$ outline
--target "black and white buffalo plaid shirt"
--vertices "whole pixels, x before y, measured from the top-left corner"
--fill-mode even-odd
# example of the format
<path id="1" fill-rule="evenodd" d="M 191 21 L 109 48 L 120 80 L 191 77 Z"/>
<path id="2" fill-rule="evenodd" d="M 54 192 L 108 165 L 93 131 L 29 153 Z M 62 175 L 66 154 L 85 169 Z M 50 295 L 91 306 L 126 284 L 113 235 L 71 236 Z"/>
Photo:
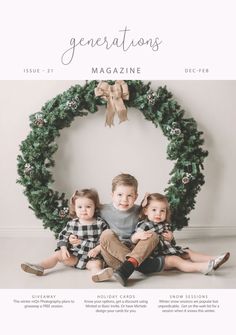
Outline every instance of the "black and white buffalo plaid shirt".
<path id="1" fill-rule="evenodd" d="M 171 227 L 170 223 L 166 222 L 155 223 L 146 219 L 139 222 L 138 223 L 136 227 L 135 232 L 142 231 L 153 231 L 157 234 L 158 234 L 160 240 L 156 248 L 153 253 L 153 256 L 166 255 L 183 255 L 186 251 L 183 249 L 188 249 L 176 245 L 176 242 L 174 238 L 170 241 L 165 240 L 162 234 L 167 231 L 171 231 Z"/>
<path id="2" fill-rule="evenodd" d="M 61 246 L 66 246 L 70 253 L 78 257 L 78 262 L 76 267 L 80 269 L 85 269 L 87 263 L 90 259 L 88 256 L 88 252 L 92 249 L 99 245 L 99 239 L 102 232 L 109 227 L 106 221 L 100 217 L 96 217 L 96 221 L 91 224 L 81 224 L 78 218 L 70 220 L 67 224 L 65 228 L 61 231 L 58 237 L 58 241 L 57 246 L 58 250 Z M 80 244 L 76 246 L 72 246 L 69 242 L 69 237 L 71 234 L 76 235 L 81 240 Z"/>

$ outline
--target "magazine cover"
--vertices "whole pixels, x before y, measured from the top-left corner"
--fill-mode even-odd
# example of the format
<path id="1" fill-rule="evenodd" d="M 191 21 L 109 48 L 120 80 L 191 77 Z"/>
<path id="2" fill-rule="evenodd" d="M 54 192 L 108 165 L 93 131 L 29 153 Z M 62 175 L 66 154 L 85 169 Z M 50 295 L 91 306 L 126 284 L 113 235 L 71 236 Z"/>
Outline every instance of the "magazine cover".
<path id="1" fill-rule="evenodd" d="M 235 181 L 234 175 L 235 153 L 235 109 L 236 77 L 234 36 L 235 26 L 233 1 L 159 1 L 149 0 L 144 3 L 112 2 L 107 0 L 80 2 L 73 0 L 54 2 L 10 1 L 4 3 L 1 13 L 0 99 L 1 103 L 1 209 L 0 232 L 1 247 L 0 308 L 3 316 L 2 325 L 5 334 L 21 333 L 30 334 L 77 332 L 89 334 L 118 334 L 132 332 L 142 334 L 155 327 L 166 334 L 196 334 L 208 332 L 223 333 L 226 324 L 231 328 L 236 285 L 235 249 L 236 227 L 233 213 Z"/>

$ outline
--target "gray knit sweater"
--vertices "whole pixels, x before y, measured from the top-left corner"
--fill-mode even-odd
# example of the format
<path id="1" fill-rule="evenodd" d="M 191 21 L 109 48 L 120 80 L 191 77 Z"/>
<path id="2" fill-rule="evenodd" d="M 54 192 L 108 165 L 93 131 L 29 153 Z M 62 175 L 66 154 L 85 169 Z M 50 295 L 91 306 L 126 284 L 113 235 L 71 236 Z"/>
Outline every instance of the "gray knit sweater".
<path id="1" fill-rule="evenodd" d="M 100 213 L 101 217 L 105 219 L 109 225 L 111 229 L 112 230 L 118 235 L 120 240 L 125 241 L 130 241 L 130 237 L 131 235 L 135 230 L 136 225 L 139 219 L 138 214 L 139 216 L 139 206 L 135 204 L 132 208 L 127 211 L 121 211 L 115 208 L 113 204 L 105 204 L 100 211 Z"/>

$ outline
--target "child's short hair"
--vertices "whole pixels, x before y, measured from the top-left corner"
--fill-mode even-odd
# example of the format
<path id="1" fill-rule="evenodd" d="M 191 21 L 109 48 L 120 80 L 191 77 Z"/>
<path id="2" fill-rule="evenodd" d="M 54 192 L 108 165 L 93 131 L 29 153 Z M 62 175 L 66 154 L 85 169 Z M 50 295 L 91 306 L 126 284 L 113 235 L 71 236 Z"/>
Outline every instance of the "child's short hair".
<path id="1" fill-rule="evenodd" d="M 114 192 L 117 186 L 123 185 L 126 186 L 132 186 L 137 194 L 138 188 L 138 182 L 136 178 L 129 174 L 122 173 L 113 178 L 112 183 L 112 192 Z"/>
<path id="2" fill-rule="evenodd" d="M 169 222 L 170 222 L 170 218 L 171 214 L 169 203 L 167 197 L 159 193 L 153 193 L 149 194 L 146 194 L 144 198 L 141 203 L 140 208 L 140 218 L 145 220 L 146 216 L 144 213 L 144 211 L 149 205 L 152 200 L 159 201 L 165 203 L 166 207 L 166 221 Z"/>
<path id="3" fill-rule="evenodd" d="M 69 216 L 72 218 L 78 217 L 76 216 L 75 207 L 75 203 L 76 199 L 81 198 L 87 198 L 93 201 L 95 206 L 95 214 L 101 207 L 100 201 L 99 199 L 98 192 L 94 189 L 84 189 L 80 190 L 76 190 L 70 199 L 69 204 Z"/>

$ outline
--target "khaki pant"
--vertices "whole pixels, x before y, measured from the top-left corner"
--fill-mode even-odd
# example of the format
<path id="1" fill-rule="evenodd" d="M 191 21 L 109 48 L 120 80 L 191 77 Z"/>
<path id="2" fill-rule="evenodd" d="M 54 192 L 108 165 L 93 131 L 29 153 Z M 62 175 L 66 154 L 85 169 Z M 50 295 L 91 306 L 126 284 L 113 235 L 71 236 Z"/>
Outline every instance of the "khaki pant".
<path id="1" fill-rule="evenodd" d="M 151 237 L 145 240 L 140 240 L 136 245 L 134 244 L 130 247 L 127 246 L 119 240 L 118 236 L 110 229 L 106 229 L 101 235 L 100 240 L 101 249 L 101 253 L 104 259 L 108 266 L 112 267 L 113 269 L 117 269 L 127 258 L 132 257 L 136 259 L 140 265 L 152 252 L 156 247 L 159 241 L 158 235 L 155 233 L 152 234 Z"/>

